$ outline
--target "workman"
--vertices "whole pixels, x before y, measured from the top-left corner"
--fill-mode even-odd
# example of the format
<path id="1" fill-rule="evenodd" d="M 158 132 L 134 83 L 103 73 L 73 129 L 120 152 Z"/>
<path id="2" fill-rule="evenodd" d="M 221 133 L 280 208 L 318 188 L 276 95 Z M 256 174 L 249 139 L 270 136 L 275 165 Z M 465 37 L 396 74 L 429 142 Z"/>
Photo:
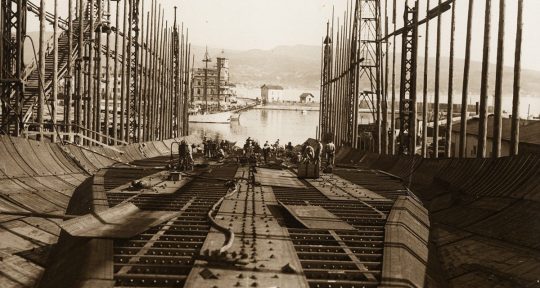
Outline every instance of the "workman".
<path id="1" fill-rule="evenodd" d="M 303 162 L 311 162 L 314 160 L 314 156 L 315 156 L 313 147 L 312 147 L 307 143 L 309 142 L 305 142 L 302 150 L 303 152 Z"/>
<path id="2" fill-rule="evenodd" d="M 321 160 L 322 156 L 323 145 L 318 139 L 317 141 L 314 153 L 314 157 L 316 162 L 320 169 Z"/>
<path id="3" fill-rule="evenodd" d="M 267 159 L 269 155 L 271 147 L 268 141 L 266 141 L 263 147 L 263 155 L 265 163 L 267 163 Z"/>
<path id="4" fill-rule="evenodd" d="M 327 166 L 331 166 L 332 167 L 334 166 L 335 152 L 336 150 L 335 145 L 331 139 L 326 145 L 325 149 L 327 164 Z"/>

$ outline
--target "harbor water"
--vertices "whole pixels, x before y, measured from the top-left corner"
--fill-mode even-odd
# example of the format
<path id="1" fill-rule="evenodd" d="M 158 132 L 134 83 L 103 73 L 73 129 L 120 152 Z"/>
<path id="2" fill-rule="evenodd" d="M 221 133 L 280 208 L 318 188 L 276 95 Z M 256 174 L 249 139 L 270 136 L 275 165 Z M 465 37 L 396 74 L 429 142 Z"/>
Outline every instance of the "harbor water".
<path id="1" fill-rule="evenodd" d="M 316 137 L 318 123 L 319 111 L 270 110 L 260 109 L 253 109 L 241 112 L 239 121 L 233 121 L 229 124 L 199 123 L 189 123 L 190 133 L 201 138 L 206 137 L 212 139 L 224 139 L 235 142 L 235 141 L 240 145 L 249 137 L 258 141 L 261 145 L 268 141 L 273 144 L 278 138 L 281 144 L 285 144 L 290 141 L 294 145 L 301 144 L 307 139 Z M 359 120 L 366 124 L 372 121 L 372 116 L 368 113 L 361 113 Z"/>
<path id="2" fill-rule="evenodd" d="M 229 124 L 199 123 L 189 123 L 190 134 L 196 135 L 201 138 L 206 137 L 212 139 L 218 138 L 236 142 L 240 145 L 249 137 L 258 141 L 262 145 L 266 141 L 273 143 L 280 138 L 280 143 L 285 144 L 290 141 L 294 144 L 300 144 L 308 138 L 315 138 L 318 121 L 319 111 L 307 111 L 303 113 L 300 111 L 278 110 L 257 110 L 253 109 L 242 112 L 238 121 L 233 121 Z"/>

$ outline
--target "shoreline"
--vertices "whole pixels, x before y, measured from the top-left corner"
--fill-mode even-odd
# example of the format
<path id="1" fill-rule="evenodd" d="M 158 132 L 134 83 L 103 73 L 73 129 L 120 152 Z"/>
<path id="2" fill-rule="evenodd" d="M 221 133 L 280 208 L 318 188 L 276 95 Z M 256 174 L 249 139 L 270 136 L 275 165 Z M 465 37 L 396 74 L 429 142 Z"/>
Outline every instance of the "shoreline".
<path id="1" fill-rule="evenodd" d="M 304 111 L 302 110 L 309 111 L 320 111 L 320 107 L 318 106 L 312 106 L 292 105 L 259 105 L 255 106 L 250 109 L 265 110 L 278 110 L 299 111 Z"/>

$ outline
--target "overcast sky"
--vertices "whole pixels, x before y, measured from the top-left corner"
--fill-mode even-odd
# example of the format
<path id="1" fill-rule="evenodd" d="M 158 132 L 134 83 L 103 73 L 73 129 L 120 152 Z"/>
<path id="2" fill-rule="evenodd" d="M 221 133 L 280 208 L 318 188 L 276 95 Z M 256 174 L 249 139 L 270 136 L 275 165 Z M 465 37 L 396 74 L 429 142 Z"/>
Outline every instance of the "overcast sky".
<path id="1" fill-rule="evenodd" d="M 165 9 L 166 20 L 173 21 L 174 6 L 179 6 L 179 20 L 184 22 L 190 29 L 190 38 L 194 44 L 218 48 L 243 50 L 252 49 L 269 49 L 281 45 L 320 45 L 327 21 L 331 16 L 333 6 L 337 15 L 342 17 L 347 5 L 348 0 L 159 0 Z M 522 56 L 524 68 L 540 70 L 540 58 L 536 55 L 540 49 L 540 38 L 536 32 L 540 26 L 540 0 L 525 0 L 523 50 Z M 513 66 L 517 0 L 506 0 L 507 4 L 505 59 L 505 65 Z M 475 6 L 473 40 L 473 60 L 481 60 L 483 37 L 482 39 L 485 0 L 475 0 Z M 468 0 L 456 0 L 457 5 L 456 46 L 456 57 L 464 58 L 465 33 Z M 496 38 L 498 27 L 498 0 L 491 0 L 493 5 L 492 24 L 492 61 L 496 54 Z M 443 43 L 442 56 L 448 55 L 449 27 L 450 11 L 443 18 Z M 38 27 L 37 17 L 30 17 L 28 31 L 37 31 Z M 59 0 L 60 15 L 66 15 L 68 0 Z M 426 0 L 420 0 L 420 19 L 425 16 Z M 436 23 L 432 21 L 430 37 L 434 47 Z M 47 0 L 47 10 L 53 12 L 53 0 Z M 402 18 L 403 4 L 398 4 L 398 17 Z M 419 46 L 419 55 L 423 55 L 423 39 Z M 431 7 L 435 6 L 439 0 L 431 0 Z M 150 7 L 150 0 L 144 0 L 145 6 Z M 424 28 L 420 28 L 420 34 L 424 34 Z M 404 0 L 397 0 L 398 3 L 405 3 Z M 398 27 L 402 24 L 399 20 Z"/>

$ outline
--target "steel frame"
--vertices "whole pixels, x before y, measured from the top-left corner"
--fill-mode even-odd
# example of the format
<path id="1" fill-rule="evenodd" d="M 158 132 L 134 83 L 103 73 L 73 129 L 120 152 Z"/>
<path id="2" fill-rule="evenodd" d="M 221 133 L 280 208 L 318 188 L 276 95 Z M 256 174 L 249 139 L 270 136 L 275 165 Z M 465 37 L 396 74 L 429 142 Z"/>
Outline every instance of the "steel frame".
<path id="1" fill-rule="evenodd" d="M 139 91 L 139 73 L 142 73 L 139 69 L 139 47 L 138 43 L 139 37 L 139 8 L 140 0 L 130 0 L 130 11 L 129 18 L 130 26 L 128 36 L 129 40 L 128 51 L 130 58 L 128 62 L 129 87 L 127 97 L 128 106 L 127 107 L 128 126 L 126 128 L 126 137 L 134 142 L 139 141 L 140 135 L 140 129 L 138 119 L 138 112 Z"/>
<path id="2" fill-rule="evenodd" d="M 404 155 L 414 155 L 416 147 L 416 93 L 417 65 L 418 28 L 418 2 L 416 1 L 414 7 L 410 7 L 406 4 L 404 15 L 405 31 L 402 37 L 401 81 L 400 90 L 400 133 L 399 137 L 400 141 L 399 150 L 399 154 Z"/>
<path id="3" fill-rule="evenodd" d="M 360 23 L 359 54 L 359 59 L 363 59 L 359 67 L 358 81 L 361 86 L 362 80 L 367 80 L 369 84 L 370 93 L 362 93 L 365 97 L 369 97 L 370 102 L 375 104 L 373 108 L 375 110 L 378 129 L 375 131 L 378 141 L 378 146 L 380 147 L 381 140 L 380 110 L 375 107 L 380 106 L 381 93 L 380 84 L 380 72 L 381 68 L 380 61 L 381 52 L 380 21 L 380 5 L 379 0 L 366 0 L 364 1 L 359 1 L 360 5 Z"/>
<path id="4" fill-rule="evenodd" d="M 24 46 L 23 44 L 26 33 L 26 0 L 2 0 L 1 5 L 1 20 L 2 18 L 1 29 L 2 33 L 0 47 L 0 58 L 0 79 L 2 95 L 0 98 L 2 105 L 1 109 L 2 115 L 2 119 L 0 133 L 12 134 L 16 136 L 20 135 L 22 124 L 22 103 L 24 95 L 24 83 L 22 79 Z"/>

